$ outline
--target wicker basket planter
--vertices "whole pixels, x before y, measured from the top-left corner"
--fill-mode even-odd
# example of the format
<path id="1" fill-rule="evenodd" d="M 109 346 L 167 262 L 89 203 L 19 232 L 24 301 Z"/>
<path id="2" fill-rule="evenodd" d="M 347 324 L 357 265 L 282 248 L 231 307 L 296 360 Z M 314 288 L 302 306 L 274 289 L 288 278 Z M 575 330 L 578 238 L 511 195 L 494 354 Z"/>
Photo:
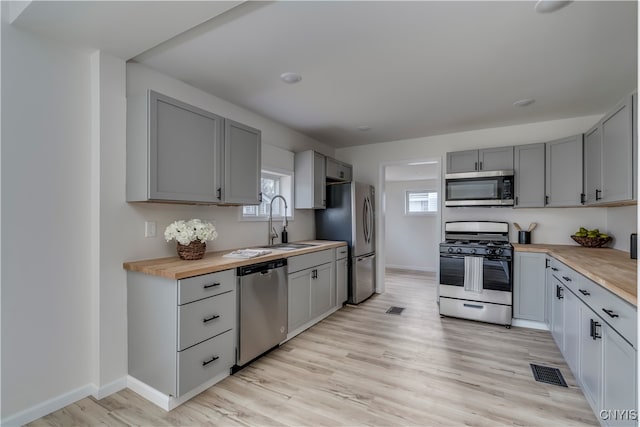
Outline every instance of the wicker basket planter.
<path id="1" fill-rule="evenodd" d="M 579 244 L 584 247 L 590 247 L 592 248 L 605 246 L 610 240 L 611 242 L 611 237 L 602 238 L 600 237 L 582 237 L 571 235 L 571 238 Z"/>
<path id="2" fill-rule="evenodd" d="M 188 245 L 183 245 L 177 242 L 177 248 L 178 256 L 183 260 L 198 260 L 203 258 L 205 253 L 206 247 L 206 243 L 205 243 L 198 240 L 190 242 Z"/>

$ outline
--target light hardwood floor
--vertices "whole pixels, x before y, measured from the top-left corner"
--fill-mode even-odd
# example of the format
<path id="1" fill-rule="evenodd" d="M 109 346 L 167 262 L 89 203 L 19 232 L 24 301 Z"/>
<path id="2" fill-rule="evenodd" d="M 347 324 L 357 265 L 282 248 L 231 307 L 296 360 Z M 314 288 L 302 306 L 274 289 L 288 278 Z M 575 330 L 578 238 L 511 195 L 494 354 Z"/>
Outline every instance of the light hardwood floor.
<path id="1" fill-rule="evenodd" d="M 514 327 L 510 330 L 500 326 L 439 317 L 436 302 L 436 284 L 434 275 L 390 269 L 386 277 L 387 293 L 374 296 L 358 306 L 347 306 L 307 331 L 174 410 L 167 413 L 127 389 L 99 401 L 89 397 L 31 423 L 31 426 L 111 425 L 178 426 L 198 425 L 251 426 L 336 426 L 342 425 L 403 426 L 452 426 L 456 425 L 495 426 L 501 425 L 534 426 L 599 425 L 548 332 Z M 570 387 L 566 388 L 536 382 L 532 377 L 529 362 L 559 367 Z M 392 305 L 407 308 L 400 316 L 384 313 Z"/>

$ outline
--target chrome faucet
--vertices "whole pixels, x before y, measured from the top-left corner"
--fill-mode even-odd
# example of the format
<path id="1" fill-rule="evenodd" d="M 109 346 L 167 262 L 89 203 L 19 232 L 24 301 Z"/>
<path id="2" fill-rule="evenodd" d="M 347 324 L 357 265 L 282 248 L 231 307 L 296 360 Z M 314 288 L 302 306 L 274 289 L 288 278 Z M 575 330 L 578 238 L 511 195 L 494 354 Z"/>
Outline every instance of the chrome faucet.
<path id="1" fill-rule="evenodd" d="M 281 195 L 276 195 L 271 199 L 269 211 L 268 230 L 268 241 L 270 246 L 273 245 L 273 240 L 279 236 L 273 226 L 272 211 L 273 203 L 276 199 L 280 198 L 284 203 L 285 210 L 284 211 L 284 225 L 285 229 L 288 225 L 287 214 L 287 208 L 288 208 L 286 199 Z"/>

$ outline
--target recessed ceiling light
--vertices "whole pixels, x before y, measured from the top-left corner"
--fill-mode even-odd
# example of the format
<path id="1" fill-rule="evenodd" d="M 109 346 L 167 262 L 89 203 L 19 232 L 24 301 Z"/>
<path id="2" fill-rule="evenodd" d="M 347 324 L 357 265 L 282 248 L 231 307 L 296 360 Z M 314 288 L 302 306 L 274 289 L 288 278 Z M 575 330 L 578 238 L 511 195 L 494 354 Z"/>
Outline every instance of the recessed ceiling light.
<path id="1" fill-rule="evenodd" d="M 534 103 L 535 101 L 534 99 L 530 98 L 525 98 L 527 99 L 522 99 L 515 101 L 512 105 L 516 107 L 523 107 L 528 106 Z"/>
<path id="2" fill-rule="evenodd" d="M 361 126 L 357 127 L 358 130 L 364 132 L 371 130 L 371 127 L 369 126 L 363 125 L 365 126 Z"/>
<path id="3" fill-rule="evenodd" d="M 535 11 L 539 13 L 551 13 L 556 11 L 566 6 L 573 1 L 549 0 L 539 0 L 535 6 Z"/>
<path id="4" fill-rule="evenodd" d="M 284 82 L 290 84 L 294 84 L 299 82 L 302 80 L 302 76 L 298 73 L 292 72 L 285 72 L 280 75 L 280 79 Z"/>

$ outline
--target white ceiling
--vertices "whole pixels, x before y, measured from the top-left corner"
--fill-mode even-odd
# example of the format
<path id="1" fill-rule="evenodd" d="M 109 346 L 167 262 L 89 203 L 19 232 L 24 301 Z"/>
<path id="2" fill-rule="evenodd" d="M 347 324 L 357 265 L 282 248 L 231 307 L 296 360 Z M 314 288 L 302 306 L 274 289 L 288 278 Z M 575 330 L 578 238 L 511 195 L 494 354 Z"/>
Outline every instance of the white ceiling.
<path id="1" fill-rule="evenodd" d="M 31 5 L 15 22 L 35 31 L 78 41 L 80 36 L 109 47 L 109 51 L 126 59 L 148 50 L 134 59 L 229 101 L 270 118 L 328 144 L 339 147 L 603 113 L 637 85 L 637 2 L 578 1 L 552 14 L 535 14 L 533 1 L 452 1 L 394 2 L 290 1 L 286 2 L 246 2 L 223 13 L 237 3 L 195 2 L 158 2 L 99 2 L 104 9 L 96 12 L 84 2 L 39 2 L 31 13 L 39 12 L 37 20 L 29 15 Z M 278 76 L 287 70 L 301 73 L 304 79 L 296 85 L 285 85 Z M 515 100 L 532 97 L 537 101 L 529 107 L 517 108 L 511 105 Z M 201 22 L 205 23 L 154 48 L 157 43 Z M 368 132 L 357 131 L 358 126 L 372 127 Z"/>

